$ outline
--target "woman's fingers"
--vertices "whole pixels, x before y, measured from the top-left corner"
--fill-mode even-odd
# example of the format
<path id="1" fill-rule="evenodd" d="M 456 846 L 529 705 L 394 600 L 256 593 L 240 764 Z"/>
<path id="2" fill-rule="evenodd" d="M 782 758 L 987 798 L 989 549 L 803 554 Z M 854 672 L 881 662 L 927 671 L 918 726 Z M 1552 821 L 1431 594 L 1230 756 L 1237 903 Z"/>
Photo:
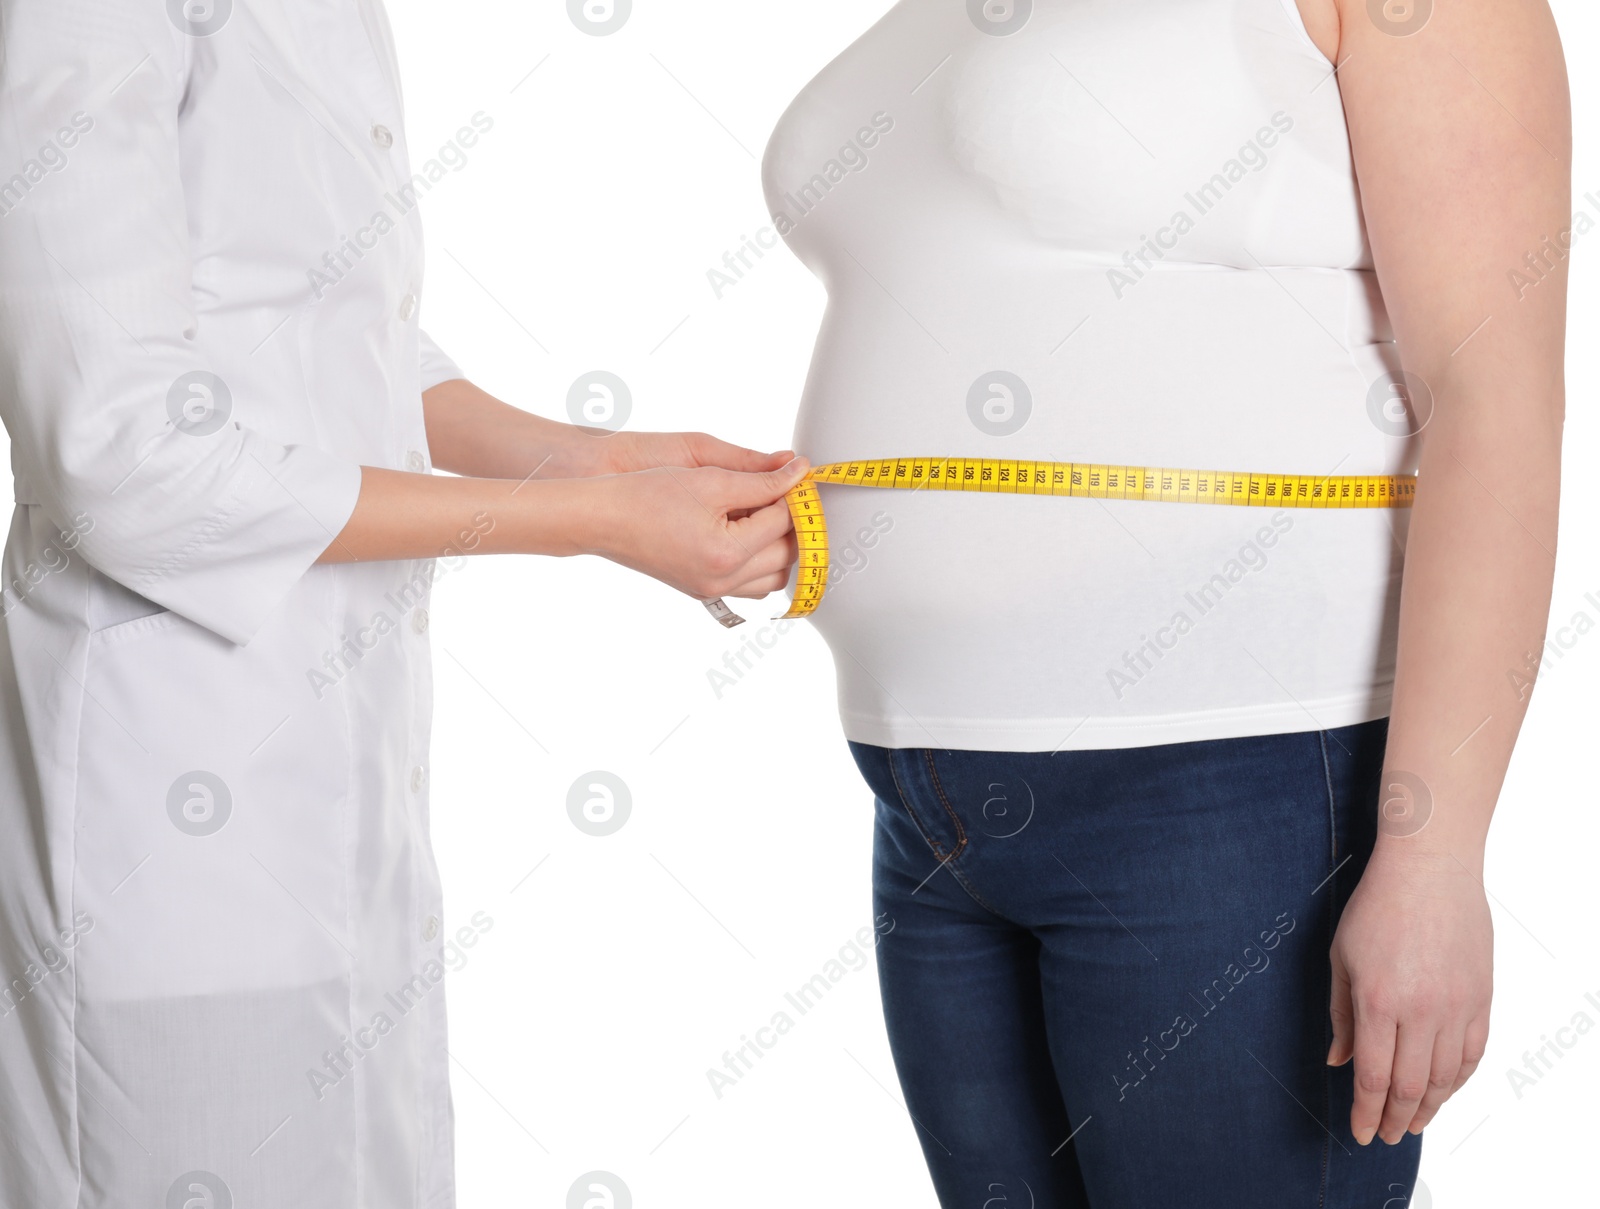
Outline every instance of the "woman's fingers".
<path id="1" fill-rule="evenodd" d="M 1395 1053 L 1379 1134 L 1386 1143 L 1393 1144 L 1401 1140 L 1414 1118 L 1429 1088 L 1439 1030 L 1437 1025 L 1424 1016 L 1413 1015 L 1411 1019 L 1401 1021 L 1396 1031 Z"/>
<path id="2" fill-rule="evenodd" d="M 1363 1003 L 1359 991 L 1354 996 L 1354 1101 L 1351 1120 L 1352 1133 L 1359 1144 L 1368 1145 L 1381 1124 L 1389 1093 L 1396 1049 L 1397 1022 L 1392 1014 Z"/>
<path id="3" fill-rule="evenodd" d="M 1401 1140 L 1406 1130 L 1420 1131 L 1472 1071 L 1484 1053 L 1492 988 L 1492 923 L 1481 883 L 1456 861 L 1452 870 L 1437 857 L 1384 849 L 1381 839 L 1341 917 L 1330 953 L 1333 987 L 1330 1004 L 1336 1035 L 1328 1060 L 1337 1063 L 1353 1051 L 1354 1094 L 1349 1129 L 1363 1147 L 1381 1135 L 1390 1145 Z"/>
<path id="4" fill-rule="evenodd" d="M 1332 985 L 1330 1001 L 1330 1014 L 1333 1030 L 1333 1040 L 1326 1060 L 1328 1065 L 1340 1066 L 1351 1060 L 1354 1050 L 1354 1016 L 1351 995 L 1351 982 L 1340 952 L 1336 949 L 1329 955 L 1332 967 Z"/>
<path id="5" fill-rule="evenodd" d="M 1435 1038 L 1427 1090 L 1408 1127 L 1409 1132 L 1419 1133 L 1433 1118 L 1458 1085 L 1457 1080 L 1462 1061 L 1464 1047 L 1465 1025 L 1459 1022 L 1452 1026 L 1443 1027 Z"/>
<path id="6" fill-rule="evenodd" d="M 1462 1060 L 1450 1093 L 1452 1095 L 1459 1090 L 1477 1069 L 1486 1050 L 1489 1031 L 1489 1014 L 1486 1009 L 1483 1014 L 1475 1018 L 1468 1024 L 1464 1033 Z"/>

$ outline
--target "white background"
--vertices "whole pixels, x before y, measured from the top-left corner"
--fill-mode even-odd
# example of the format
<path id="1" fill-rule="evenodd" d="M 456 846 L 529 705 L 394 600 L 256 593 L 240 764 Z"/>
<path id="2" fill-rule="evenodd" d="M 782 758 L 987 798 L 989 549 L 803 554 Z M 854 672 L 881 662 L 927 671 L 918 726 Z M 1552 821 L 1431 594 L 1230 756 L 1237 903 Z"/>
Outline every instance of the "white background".
<path id="1" fill-rule="evenodd" d="M 449 983 L 461 1206 L 563 1206 L 574 1178 L 597 1168 L 622 1177 L 638 1206 L 931 1206 L 936 1203 L 894 1079 L 870 965 L 850 974 L 735 1087 L 716 1099 L 705 1075 L 870 922 L 871 799 L 850 761 L 834 711 L 832 659 L 808 625 L 792 627 L 719 699 L 707 673 L 763 630 L 776 598 L 739 631 L 722 631 L 689 599 L 597 560 L 477 560 L 441 581 L 433 610 L 437 690 L 432 823 L 452 927 L 485 910 L 495 924 Z M 786 447 L 824 294 L 781 246 L 718 300 L 706 272 L 765 223 L 758 164 L 769 131 L 798 88 L 879 16 L 887 0 L 637 0 L 629 24 L 608 38 L 578 32 L 560 0 L 484 0 L 468 5 L 389 0 L 408 90 L 411 159 L 421 164 L 481 109 L 495 127 L 424 203 L 430 253 L 424 325 L 485 389 L 530 410 L 564 418 L 568 385 L 586 370 L 609 369 L 631 386 L 634 428 L 699 428 L 761 449 Z M 1497 929 L 1497 997 L 1490 1050 L 1478 1076 L 1427 1132 L 1423 1177 L 1436 1206 L 1593 1203 L 1599 1028 L 1519 1100 L 1505 1072 L 1582 1009 L 1600 1024 L 1593 760 L 1600 637 L 1583 637 L 1541 681 L 1501 804 L 1487 870 Z M 1566 496 L 1553 619 L 1563 624 L 1581 609 L 1600 622 L 1597 505 L 1584 474 L 1599 453 L 1594 416 L 1597 231 L 1579 245 L 1573 279 Z M 1574 78 L 1578 141 L 1574 206 L 1600 183 L 1594 143 L 1600 19 L 1591 0 L 1555 0 Z M 568 788 L 591 769 L 616 773 L 631 791 L 632 816 L 617 834 L 595 839 L 568 820 Z"/>

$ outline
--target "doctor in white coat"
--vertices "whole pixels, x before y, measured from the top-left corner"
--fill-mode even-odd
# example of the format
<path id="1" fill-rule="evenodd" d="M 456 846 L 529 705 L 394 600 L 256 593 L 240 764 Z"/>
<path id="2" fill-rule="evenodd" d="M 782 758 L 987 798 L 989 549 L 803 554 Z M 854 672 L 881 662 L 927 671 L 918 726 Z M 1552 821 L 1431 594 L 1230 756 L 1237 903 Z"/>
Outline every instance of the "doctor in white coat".
<path id="1" fill-rule="evenodd" d="M 428 840 L 428 589 L 435 556 L 500 552 L 603 554 L 702 598 L 762 594 L 784 583 L 795 551 L 782 493 L 805 473 L 803 461 L 734 448 L 700 435 L 594 435 L 524 414 L 473 388 L 419 329 L 423 248 L 392 43 L 378 0 L 0 0 L 0 410 L 11 439 L 17 505 L 5 551 L 0 653 L 0 1209 L 99 1209 L 112 1206 L 433 1209 L 454 1204 L 442 949 L 469 920 L 448 920 Z"/>

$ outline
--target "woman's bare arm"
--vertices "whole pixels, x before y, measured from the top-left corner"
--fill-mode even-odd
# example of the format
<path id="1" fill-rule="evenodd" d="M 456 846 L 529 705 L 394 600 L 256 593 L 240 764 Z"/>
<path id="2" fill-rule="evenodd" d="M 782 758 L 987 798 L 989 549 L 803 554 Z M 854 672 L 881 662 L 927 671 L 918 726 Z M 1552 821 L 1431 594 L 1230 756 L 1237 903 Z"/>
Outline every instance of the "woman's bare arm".
<path id="1" fill-rule="evenodd" d="M 1487 830 L 1527 704 L 1511 680 L 1542 647 L 1552 590 L 1564 403 L 1565 259 L 1559 244 L 1570 223 L 1570 114 L 1564 62 L 1555 23 L 1545 0 L 1452 0 L 1433 3 L 1426 27 L 1405 36 L 1399 8 L 1391 24 L 1369 13 L 1368 0 L 1300 0 L 1313 35 L 1336 29 L 1338 71 L 1375 263 L 1405 368 L 1429 386 L 1434 405 L 1423 434 L 1400 610 L 1398 662 L 1384 779 L 1384 797 L 1414 791 L 1423 828 L 1382 827 L 1375 854 L 1342 920 L 1334 947 L 1334 1063 L 1355 1060 L 1357 1092 L 1351 1127 L 1361 1143 L 1420 1130 L 1477 1065 L 1487 1038 L 1492 975 L 1491 926 L 1481 878 Z"/>

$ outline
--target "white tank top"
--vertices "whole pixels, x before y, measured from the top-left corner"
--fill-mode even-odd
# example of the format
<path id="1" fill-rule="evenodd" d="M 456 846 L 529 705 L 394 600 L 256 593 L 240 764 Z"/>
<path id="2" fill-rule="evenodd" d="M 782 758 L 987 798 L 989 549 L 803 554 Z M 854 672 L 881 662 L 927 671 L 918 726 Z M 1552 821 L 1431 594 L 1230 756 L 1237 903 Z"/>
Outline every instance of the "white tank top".
<path id="1" fill-rule="evenodd" d="M 826 286 L 829 300 L 801 403 L 795 445 L 815 462 L 907 456 L 992 457 L 1283 473 L 1414 473 L 1415 444 L 1391 387 L 1399 367 L 1366 242 L 1337 82 L 1290 0 L 904 0 L 806 87 L 780 121 L 764 157 L 764 187 L 776 229 Z M 1338 727 L 1386 715 L 1390 703 L 1399 582 L 1409 514 L 1390 510 L 1318 511 L 822 487 L 838 574 L 814 621 L 835 653 L 848 738 L 877 745 L 1019 751 L 1119 747 Z"/>

